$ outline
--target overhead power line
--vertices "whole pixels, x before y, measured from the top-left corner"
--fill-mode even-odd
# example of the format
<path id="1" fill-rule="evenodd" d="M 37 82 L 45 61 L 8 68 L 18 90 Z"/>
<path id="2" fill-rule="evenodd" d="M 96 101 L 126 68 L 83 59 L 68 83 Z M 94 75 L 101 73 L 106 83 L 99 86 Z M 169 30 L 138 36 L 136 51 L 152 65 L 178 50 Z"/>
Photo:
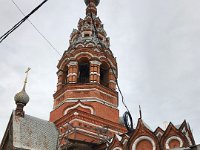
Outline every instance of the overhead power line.
<path id="1" fill-rule="evenodd" d="M 45 34 L 40 33 L 42 32 L 40 31 L 39 30 L 29 19 L 27 19 L 28 21 L 33 27 L 42 37 L 55 51 L 60 57 L 61 55 L 59 52 L 53 45 L 44 35 Z M 16 7 L 22 14 L 23 15 L 25 16 L 24 12 L 23 12 L 17 4 L 12 0 L 11 0 Z"/>
<path id="2" fill-rule="evenodd" d="M 44 4 L 49 0 L 45 0 L 40 4 L 27 15 L 21 20 L 16 24 L 8 31 L 0 37 L 0 43 L 4 41 L 2 40 L 4 40 L 14 31 L 24 22 L 34 13 Z"/>
<path id="3" fill-rule="evenodd" d="M 124 105 L 130 115 L 130 112 L 125 102 L 124 97 L 122 93 L 121 89 L 119 85 L 117 77 L 113 68 L 112 67 L 111 63 L 108 61 L 108 62 L 110 66 L 110 68 L 115 78 L 116 84 L 118 89 L 121 96 L 123 105 Z M 99 36 L 98 38 L 98 33 L 94 20 L 91 10 L 92 9 L 88 9 L 90 10 L 90 16 L 92 19 L 92 23 L 94 28 L 95 34 L 96 38 L 97 36 L 98 42 L 101 46 L 102 48 L 106 49 L 106 48 L 100 41 Z M 102 49 L 101 51 L 103 52 L 107 60 L 108 58 L 107 53 Z M 89 7 L 91 7 L 90 4 L 91 0 L 89 0 Z"/>

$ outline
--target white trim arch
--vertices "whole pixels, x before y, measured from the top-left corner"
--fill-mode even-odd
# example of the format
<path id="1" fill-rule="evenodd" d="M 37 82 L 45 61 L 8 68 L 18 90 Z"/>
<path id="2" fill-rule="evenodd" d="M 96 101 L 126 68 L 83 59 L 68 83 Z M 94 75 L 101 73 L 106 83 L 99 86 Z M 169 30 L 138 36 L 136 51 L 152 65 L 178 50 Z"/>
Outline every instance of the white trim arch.
<path id="1" fill-rule="evenodd" d="M 107 59 L 113 68 L 116 69 L 116 67 L 110 59 L 108 59 L 104 56 L 100 56 L 99 58 L 101 62 L 103 57 L 104 58 Z"/>
<path id="2" fill-rule="evenodd" d="M 79 58 L 77 57 L 84 54 L 91 56 L 89 57 L 94 57 L 94 55 L 89 52 L 81 52 L 77 53 L 74 57 L 75 59 Z"/>
<path id="3" fill-rule="evenodd" d="M 74 47 L 78 48 L 78 47 L 82 48 L 86 46 L 85 45 L 81 43 L 79 43 Z"/>
<path id="4" fill-rule="evenodd" d="M 122 150 L 122 148 L 118 147 L 113 148 L 115 149 L 111 149 L 114 150 Z"/>
<path id="5" fill-rule="evenodd" d="M 171 136 L 173 137 L 168 138 L 165 144 L 166 149 L 170 149 L 169 144 L 170 141 L 173 140 L 178 140 L 180 143 L 180 147 L 184 146 L 183 145 L 183 142 L 180 137 L 176 136 Z"/>
<path id="6" fill-rule="evenodd" d="M 156 134 L 157 138 L 160 134 L 162 137 L 163 133 L 161 132 L 159 132 Z"/>
<path id="7" fill-rule="evenodd" d="M 150 141 L 153 147 L 153 150 L 156 150 L 156 145 L 152 138 L 151 138 L 147 136 L 141 136 L 135 140 L 132 146 L 132 150 L 136 150 L 136 147 L 139 142 L 143 140 L 147 140 Z"/>
<path id="8" fill-rule="evenodd" d="M 90 110 L 91 114 L 94 114 L 94 109 L 92 107 L 84 105 L 83 104 L 79 102 L 79 103 L 73 106 L 68 108 L 64 111 L 64 115 L 65 115 L 71 110 L 79 107 L 79 106 L 83 108 L 88 109 Z"/>
<path id="9" fill-rule="evenodd" d="M 93 46 L 95 46 L 95 44 L 91 42 L 90 42 L 86 44 L 86 47 Z"/>

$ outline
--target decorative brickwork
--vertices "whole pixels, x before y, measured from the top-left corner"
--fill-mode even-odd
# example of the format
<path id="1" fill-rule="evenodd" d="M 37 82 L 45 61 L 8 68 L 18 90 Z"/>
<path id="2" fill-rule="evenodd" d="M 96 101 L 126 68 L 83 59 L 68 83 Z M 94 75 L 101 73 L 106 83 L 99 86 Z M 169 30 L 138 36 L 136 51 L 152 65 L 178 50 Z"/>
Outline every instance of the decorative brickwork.
<path id="1" fill-rule="evenodd" d="M 164 150 L 176 148 L 187 149 L 192 149 L 193 145 L 195 145 L 195 143 L 188 124 L 187 124 L 185 120 L 181 125 L 176 127 L 171 123 L 170 123 L 165 131 L 164 131 L 159 127 L 153 132 L 148 126 L 142 119 L 138 119 L 138 123 L 136 128 L 130 133 L 126 133 L 121 135 L 117 135 L 110 141 L 109 142 L 108 146 L 104 145 L 100 145 L 98 150 L 103 150 L 107 148 L 109 150 L 113 150 L 116 148 L 123 150 Z"/>
<path id="2" fill-rule="evenodd" d="M 74 29 L 70 37 L 70 45 L 67 51 L 66 50 L 58 64 L 58 77 L 57 90 L 54 96 L 54 109 L 50 115 L 50 121 L 54 122 L 60 131 L 60 139 L 62 147 L 67 144 L 63 140 L 64 137 L 76 140 L 90 142 L 97 144 L 103 142 L 117 134 L 121 134 L 127 131 L 125 127 L 119 123 L 118 98 L 118 94 L 116 90 L 117 62 L 109 48 L 110 44 L 106 33 L 100 20 L 97 16 L 96 5 L 96 1 L 88 1 L 86 12 L 86 16 L 84 19 L 80 19 L 78 25 L 78 29 Z M 64 128 L 70 125 L 73 129 L 69 132 L 65 132 Z"/>

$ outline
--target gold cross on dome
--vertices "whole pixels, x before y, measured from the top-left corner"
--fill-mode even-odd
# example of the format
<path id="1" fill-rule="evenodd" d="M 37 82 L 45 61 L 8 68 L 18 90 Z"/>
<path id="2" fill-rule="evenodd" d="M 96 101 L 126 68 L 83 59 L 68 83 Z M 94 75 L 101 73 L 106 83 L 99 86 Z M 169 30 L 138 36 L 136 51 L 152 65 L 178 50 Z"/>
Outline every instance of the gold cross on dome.
<path id="1" fill-rule="evenodd" d="M 25 70 L 26 76 L 24 81 L 24 85 L 23 89 L 24 91 L 26 86 L 28 75 L 28 73 L 31 69 L 29 66 L 26 71 Z"/>
<path id="2" fill-rule="evenodd" d="M 28 73 L 31 69 L 32 68 L 28 67 L 26 72 L 24 73 L 27 73 L 28 75 Z"/>
<path id="3" fill-rule="evenodd" d="M 28 73 L 31 69 L 29 66 L 26 71 L 25 70 L 26 76 L 25 81 L 23 82 L 27 83 Z"/>

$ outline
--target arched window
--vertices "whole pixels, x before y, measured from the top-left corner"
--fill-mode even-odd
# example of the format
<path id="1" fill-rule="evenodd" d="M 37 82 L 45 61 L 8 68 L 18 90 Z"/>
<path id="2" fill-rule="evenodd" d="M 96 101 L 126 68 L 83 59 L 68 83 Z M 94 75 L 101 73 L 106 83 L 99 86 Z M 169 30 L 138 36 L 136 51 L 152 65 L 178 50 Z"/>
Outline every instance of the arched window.
<path id="1" fill-rule="evenodd" d="M 64 85 L 68 83 L 68 66 L 66 65 L 64 69 L 62 71 L 62 84 L 64 84 Z"/>
<path id="2" fill-rule="evenodd" d="M 169 138 L 168 138 L 165 145 L 166 147 L 166 149 L 178 148 L 183 146 L 183 142 L 181 138 L 177 136 L 173 136 Z"/>
<path id="3" fill-rule="evenodd" d="M 156 150 L 156 145 L 153 139 L 147 136 L 141 136 L 135 140 L 132 146 L 132 150 L 141 150 L 147 148 L 149 150 Z"/>
<path id="4" fill-rule="evenodd" d="M 102 63 L 100 67 L 100 84 L 101 84 L 107 87 L 109 86 L 109 68 L 107 64 L 106 63 Z"/>
<path id="5" fill-rule="evenodd" d="M 78 66 L 79 70 L 78 79 L 78 83 L 89 83 L 90 72 L 89 69 L 90 71 L 89 66 L 90 68 L 89 61 L 85 58 L 83 58 L 79 61 Z"/>

